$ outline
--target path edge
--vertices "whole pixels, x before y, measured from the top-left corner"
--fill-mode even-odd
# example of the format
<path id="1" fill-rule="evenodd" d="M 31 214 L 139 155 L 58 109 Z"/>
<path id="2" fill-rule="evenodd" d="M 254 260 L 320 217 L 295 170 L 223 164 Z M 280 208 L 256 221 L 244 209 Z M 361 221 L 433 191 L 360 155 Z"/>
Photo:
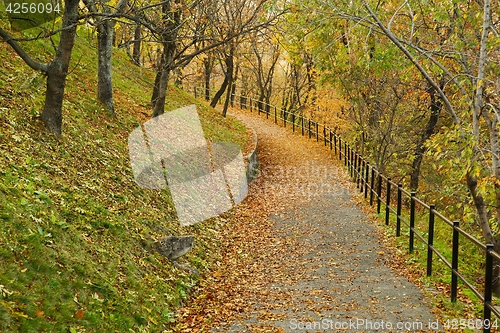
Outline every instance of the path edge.
<path id="1" fill-rule="evenodd" d="M 234 114 L 227 114 L 239 121 L 248 129 L 253 133 L 253 147 L 250 153 L 244 157 L 246 164 L 246 175 L 247 183 L 251 183 L 255 178 L 258 173 L 258 167 L 259 163 L 258 156 L 258 138 L 255 129 L 251 126 L 246 123 L 240 118 Z"/>

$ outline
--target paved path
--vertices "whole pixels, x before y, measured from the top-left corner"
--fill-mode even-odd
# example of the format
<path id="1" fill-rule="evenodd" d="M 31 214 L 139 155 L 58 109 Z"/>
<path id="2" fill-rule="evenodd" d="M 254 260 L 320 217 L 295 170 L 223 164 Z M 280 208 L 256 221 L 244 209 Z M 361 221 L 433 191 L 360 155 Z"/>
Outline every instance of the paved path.
<path id="1" fill-rule="evenodd" d="M 207 287 L 224 300 L 215 315 L 205 311 L 205 319 L 211 316 L 209 332 L 331 332 L 338 331 L 361 332 L 413 332 L 427 329 L 429 321 L 435 325 L 436 320 L 418 288 L 393 272 L 385 263 L 387 250 L 380 244 L 374 227 L 350 198 L 355 189 L 343 170 L 336 167 L 330 152 L 320 144 L 292 133 L 257 115 L 234 110 L 235 115 L 256 130 L 259 140 L 259 157 L 262 171 L 250 187 L 250 195 L 236 213 L 239 223 L 227 236 L 231 240 L 225 253 L 225 275 Z M 231 280 L 223 292 L 217 291 L 216 283 Z M 231 274 L 237 274 L 237 278 L 231 279 Z"/>

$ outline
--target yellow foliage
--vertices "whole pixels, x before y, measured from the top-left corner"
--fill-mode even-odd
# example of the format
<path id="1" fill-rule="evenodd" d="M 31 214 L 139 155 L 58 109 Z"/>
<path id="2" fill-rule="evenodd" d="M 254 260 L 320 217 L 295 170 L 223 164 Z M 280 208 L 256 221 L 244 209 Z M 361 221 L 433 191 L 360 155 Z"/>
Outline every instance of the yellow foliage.
<path id="1" fill-rule="evenodd" d="M 309 106 L 305 108 L 304 113 L 307 116 L 322 124 L 325 124 L 336 131 L 336 133 L 342 133 L 347 130 L 349 126 L 344 116 L 343 111 L 348 106 L 348 102 L 343 99 L 333 87 L 319 88 L 317 94 L 317 98 L 314 106 Z"/>

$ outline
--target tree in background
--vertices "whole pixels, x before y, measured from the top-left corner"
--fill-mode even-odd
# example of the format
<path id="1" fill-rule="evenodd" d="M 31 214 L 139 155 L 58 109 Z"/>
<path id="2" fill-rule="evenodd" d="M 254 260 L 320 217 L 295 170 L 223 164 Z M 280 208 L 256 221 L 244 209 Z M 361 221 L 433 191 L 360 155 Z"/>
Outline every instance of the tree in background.
<path id="1" fill-rule="evenodd" d="M 214 35 L 215 39 L 226 39 L 230 36 L 235 36 L 232 41 L 226 44 L 224 48 L 221 48 L 219 54 L 222 56 L 220 61 L 224 74 L 224 79 L 220 87 L 211 102 L 211 106 L 215 106 L 226 91 L 226 99 L 222 113 L 225 117 L 227 110 L 229 101 L 235 88 L 233 84 L 235 80 L 235 71 L 239 66 L 235 62 L 235 57 L 238 52 L 237 48 L 243 41 L 243 39 L 251 39 L 260 34 L 260 32 L 271 25 L 281 14 L 267 11 L 265 7 L 266 1 L 239 0 L 237 1 L 225 1 L 222 5 L 215 20 L 214 31 Z"/>
<path id="2" fill-rule="evenodd" d="M 269 112 L 269 109 L 273 92 L 273 82 L 276 66 L 281 55 L 281 47 L 278 38 L 280 37 L 271 30 L 267 30 L 262 33 L 251 38 L 252 59 L 248 61 L 255 78 L 259 93 L 258 98 L 259 103 L 258 107 L 261 112 Z"/>
<path id="3" fill-rule="evenodd" d="M 116 6 L 112 11 L 110 4 L 104 1 L 95 2 L 94 0 L 83 0 L 89 12 L 97 16 L 97 20 L 92 20 L 97 29 L 98 61 L 97 67 L 98 69 L 97 96 L 99 101 L 104 104 L 107 110 L 113 115 L 115 115 L 113 96 L 112 71 L 112 51 L 114 36 L 114 27 L 116 22 L 112 17 L 117 16 L 123 10 L 127 3 L 127 0 L 119 0 Z M 99 13 L 105 14 L 99 18 Z"/>
<path id="4" fill-rule="evenodd" d="M 168 44 L 167 48 L 163 50 L 160 66 L 162 73 L 157 79 L 152 99 L 154 106 L 153 117 L 164 113 L 164 97 L 170 72 L 176 68 L 183 67 L 190 63 L 195 57 L 218 48 L 225 48 L 227 53 L 225 61 L 234 69 L 234 56 L 237 44 L 234 40 L 254 31 L 261 29 L 273 23 L 283 13 L 269 13 L 265 6 L 268 1 L 261 1 L 247 0 L 215 2 L 207 0 L 194 1 L 189 3 L 178 0 L 173 7 L 165 11 L 164 17 L 170 17 L 163 24 L 168 28 L 163 30 L 161 41 Z M 233 72 L 227 72 L 227 81 L 232 80 Z M 226 89 L 230 89 L 232 85 L 228 83 Z"/>
<path id="5" fill-rule="evenodd" d="M 290 11 L 278 29 L 284 34 L 281 39 L 281 43 L 284 62 L 283 70 L 285 77 L 285 84 L 281 93 L 282 96 L 281 107 L 290 114 L 304 113 L 308 109 L 310 117 L 312 114 L 317 96 L 317 77 L 315 58 L 312 52 L 315 48 L 314 39 L 310 38 L 316 27 L 310 19 L 315 14 L 300 11 L 298 1 L 294 1 Z"/>
<path id="6" fill-rule="evenodd" d="M 79 22 L 79 1 L 75 0 L 65 0 L 64 4 L 62 20 L 60 28 L 52 31 L 45 28 L 41 25 L 39 27 L 41 32 L 38 38 L 49 38 L 56 35 L 60 36 L 59 42 L 57 48 L 54 44 L 54 57 L 50 63 L 41 63 L 32 58 L 19 43 L 18 41 L 27 39 L 20 37 L 15 37 L 4 30 L 0 28 L 0 36 L 2 40 L 11 46 L 14 50 L 25 62 L 28 66 L 37 71 L 44 73 L 47 77 L 45 100 L 43 110 L 40 117 L 43 122 L 47 125 L 48 129 L 58 137 L 62 135 L 62 120 L 63 122 L 62 107 L 65 87 L 72 51 L 74 44 L 77 26 Z"/>
<path id="7" fill-rule="evenodd" d="M 424 3 L 418 0 L 379 2 L 364 1 L 336 2 L 318 0 L 304 5 L 304 17 L 314 10 L 330 22 L 349 21 L 345 30 L 338 29 L 338 40 L 347 46 L 346 58 L 353 56 L 354 42 L 365 47 L 365 63 L 381 57 L 390 50 L 398 50 L 399 56 L 405 58 L 403 67 L 401 62 L 386 62 L 387 66 L 392 66 L 399 79 L 406 79 L 414 87 L 407 93 L 419 91 L 426 101 L 426 122 L 422 118 L 414 142 L 411 186 L 418 186 L 418 174 L 424 157 L 430 160 L 425 169 L 440 175 L 441 184 L 447 184 L 439 190 L 453 189 L 456 194 L 458 179 L 467 189 L 476 212 L 475 219 L 486 242 L 494 244 L 496 251 L 500 251 L 500 163 L 498 123 L 500 119 L 498 90 L 499 30 L 498 3 L 493 9 L 490 1 L 461 3 L 451 2 Z M 403 107 L 397 113 L 398 119 L 412 123 L 419 111 Z M 354 95 L 352 101 L 359 106 L 368 100 L 380 97 L 387 101 L 386 90 L 380 90 L 367 99 Z M 412 100 L 394 91 L 394 98 L 401 99 L 401 103 L 409 105 Z M 368 76 L 373 74 L 373 67 L 365 67 L 364 74 Z M 333 68 L 346 64 L 332 58 Z M 374 34 L 385 38 L 377 38 L 376 45 L 371 41 Z M 499 277 L 495 285 L 496 291 L 500 291 Z M 370 111 L 377 110 L 372 103 L 368 105 Z M 389 134 L 393 136 L 398 133 L 390 129 Z M 437 168 L 432 167 L 432 162 L 436 162 Z M 383 45 L 383 49 L 377 49 L 378 45 Z M 500 277 L 500 270 L 495 273 Z M 370 121 L 369 117 L 363 121 Z"/>
<path id="8" fill-rule="evenodd" d="M 390 19 L 385 19 L 387 23 L 383 23 L 384 17 L 375 12 L 368 3 L 363 4 L 372 21 L 392 43 L 397 46 L 419 71 L 424 79 L 435 91 L 453 123 L 446 135 L 436 135 L 429 147 L 444 157 L 441 162 L 447 168 L 452 169 L 460 164 L 462 171 L 461 179 L 465 181 L 477 212 L 476 216 L 484 237 L 487 242 L 495 246 L 496 251 L 500 251 L 500 235 L 498 231 L 500 224 L 500 153 L 498 125 L 499 115 L 498 77 L 497 64 L 499 57 L 498 46 L 498 10 L 492 10 L 490 1 L 486 0 L 481 4 L 472 1 L 467 4 L 449 3 L 442 3 L 432 8 L 422 6 L 418 1 L 414 3 L 409 2 L 393 11 Z M 444 77 L 448 85 L 444 90 L 440 85 L 439 77 Z M 450 152 L 441 154 L 442 147 L 453 147 Z M 410 23 L 402 24 L 402 16 L 410 17 Z M 500 292 L 500 279 L 496 279 L 495 289 Z M 500 277 L 500 270 L 496 269 L 496 274 Z"/>
<path id="9" fill-rule="evenodd" d="M 162 46 L 162 51 L 154 87 L 152 98 L 151 100 L 154 108 L 153 113 L 153 118 L 164 113 L 164 108 L 166 97 L 167 85 L 170 78 L 170 74 L 174 67 L 174 58 L 176 50 L 178 34 L 181 27 L 183 13 L 181 0 L 176 0 L 172 1 L 164 1 L 161 6 L 161 20 L 157 27 L 159 28 L 160 42 Z"/>

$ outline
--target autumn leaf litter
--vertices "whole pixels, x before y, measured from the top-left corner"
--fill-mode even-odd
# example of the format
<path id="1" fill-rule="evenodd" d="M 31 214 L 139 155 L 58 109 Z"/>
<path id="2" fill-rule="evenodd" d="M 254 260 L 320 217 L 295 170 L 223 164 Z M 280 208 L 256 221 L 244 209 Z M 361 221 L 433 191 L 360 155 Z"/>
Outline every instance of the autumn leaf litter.
<path id="1" fill-rule="evenodd" d="M 354 187 L 345 174 L 332 163 L 333 156 L 322 145 L 249 113 L 232 109 L 233 114 L 257 131 L 260 174 L 250 185 L 248 197 L 229 214 L 227 228 L 222 231 L 222 256 L 215 270 L 202 279 L 189 302 L 176 313 L 175 321 L 170 329 L 175 332 L 292 332 L 300 324 L 304 327 L 315 322 L 328 323 L 332 326 L 364 321 L 379 325 L 383 322 L 421 322 L 425 324 L 436 320 L 420 291 L 403 277 L 397 276 L 383 260 L 384 248 L 379 242 L 375 229 L 351 199 Z M 369 327 L 360 326 L 355 331 L 370 331 Z M 302 332 L 323 331 L 311 329 Z"/>

